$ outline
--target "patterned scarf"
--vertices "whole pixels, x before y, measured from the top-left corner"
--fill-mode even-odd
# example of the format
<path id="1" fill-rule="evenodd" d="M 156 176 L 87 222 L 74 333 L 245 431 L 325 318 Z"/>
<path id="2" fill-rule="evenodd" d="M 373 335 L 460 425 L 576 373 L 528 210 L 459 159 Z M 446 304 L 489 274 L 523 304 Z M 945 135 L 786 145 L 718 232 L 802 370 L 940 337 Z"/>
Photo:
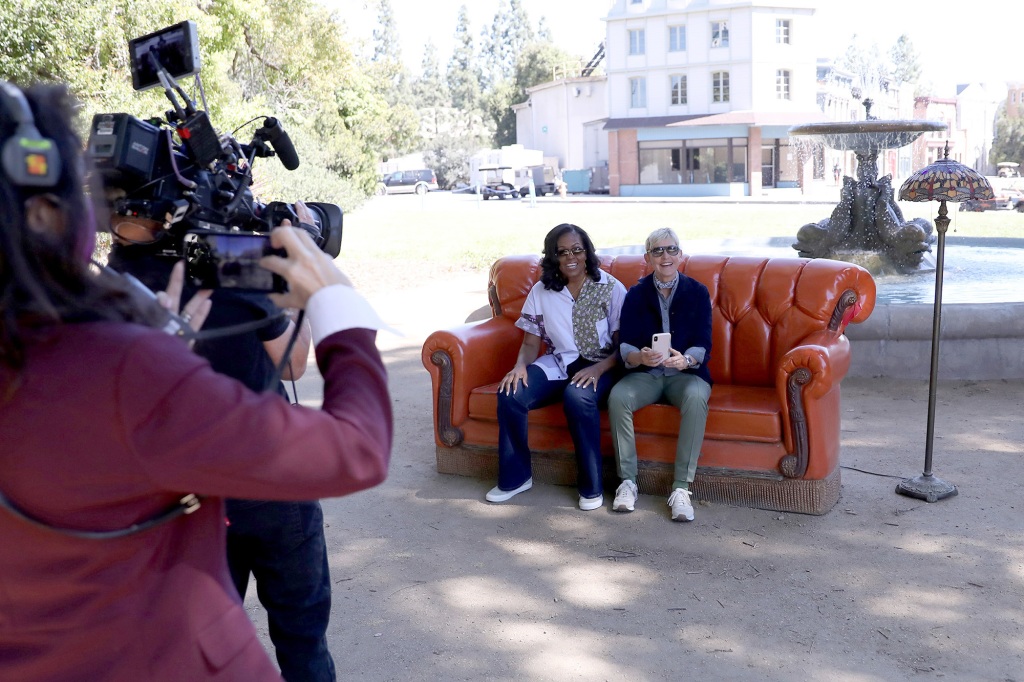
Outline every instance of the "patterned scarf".
<path id="1" fill-rule="evenodd" d="M 597 362 L 607 357 L 612 349 L 600 346 L 597 322 L 609 316 L 610 302 L 613 287 L 610 282 L 603 283 L 595 282 L 588 276 L 574 304 L 572 314 L 574 339 L 581 356 L 591 361 Z"/>

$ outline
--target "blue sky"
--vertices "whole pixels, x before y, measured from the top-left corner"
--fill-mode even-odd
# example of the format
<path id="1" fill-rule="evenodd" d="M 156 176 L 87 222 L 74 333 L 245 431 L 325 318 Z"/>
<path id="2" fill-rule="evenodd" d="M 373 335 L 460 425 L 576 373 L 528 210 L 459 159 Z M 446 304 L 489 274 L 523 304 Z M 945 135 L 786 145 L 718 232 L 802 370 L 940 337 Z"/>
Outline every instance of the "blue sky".
<path id="1" fill-rule="evenodd" d="M 978 81 L 1024 81 L 1024 47 L 1020 38 L 1021 10 L 1016 0 L 973 0 L 966 11 L 964 3 L 940 0 L 925 4 L 885 0 L 819 0 L 817 15 L 821 32 L 815 37 L 820 57 L 834 56 L 838 47 L 846 46 L 855 32 L 887 50 L 902 32 L 908 33 L 922 60 L 926 79 L 935 84 L 937 96 L 953 96 L 955 83 Z M 427 38 L 433 40 L 443 66 L 450 55 L 459 7 L 467 5 L 475 38 L 483 27 L 491 23 L 500 0 L 391 0 L 402 44 L 403 58 L 412 68 L 419 68 Z M 521 0 L 533 23 L 544 15 L 557 43 L 569 52 L 589 58 L 604 37 L 603 17 L 612 3 L 608 0 Z M 376 21 L 375 3 L 370 0 L 318 0 L 339 11 L 353 40 L 371 41 Z"/>

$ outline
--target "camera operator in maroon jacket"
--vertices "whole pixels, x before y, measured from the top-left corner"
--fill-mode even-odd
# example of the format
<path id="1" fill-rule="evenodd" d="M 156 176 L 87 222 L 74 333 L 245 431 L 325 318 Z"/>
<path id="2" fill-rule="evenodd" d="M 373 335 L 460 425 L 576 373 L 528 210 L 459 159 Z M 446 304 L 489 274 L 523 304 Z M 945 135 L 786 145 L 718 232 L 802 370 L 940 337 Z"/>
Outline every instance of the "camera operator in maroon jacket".
<path id="1" fill-rule="evenodd" d="M 84 190 L 82 145 L 70 126 L 72 104 L 64 88 L 37 86 L 25 92 L 0 82 L 0 145 L 4 150 L 0 192 L 0 503 L 0 680 L 279 680 L 238 598 L 225 561 L 224 498 L 291 500 L 338 496 L 375 486 L 386 477 L 392 439 L 392 418 L 384 367 L 374 341 L 380 318 L 304 232 L 283 226 L 272 233 L 272 245 L 287 250 L 287 257 L 266 257 L 262 265 L 288 280 L 289 293 L 275 296 L 277 306 L 305 309 L 325 386 L 322 410 L 294 407 L 272 394 L 258 394 L 215 372 L 179 338 L 164 331 L 191 319 L 193 326 L 210 310 L 204 295 L 193 298 L 177 313 L 183 271 L 178 267 L 160 305 L 138 294 L 123 277 L 89 267 L 96 222 Z"/>

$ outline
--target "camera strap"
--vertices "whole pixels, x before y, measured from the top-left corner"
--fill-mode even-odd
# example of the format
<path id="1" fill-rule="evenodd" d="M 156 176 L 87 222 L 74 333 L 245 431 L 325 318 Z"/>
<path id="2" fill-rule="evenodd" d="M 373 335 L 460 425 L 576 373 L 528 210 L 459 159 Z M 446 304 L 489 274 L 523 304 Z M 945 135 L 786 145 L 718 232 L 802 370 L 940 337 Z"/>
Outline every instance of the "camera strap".
<path id="1" fill-rule="evenodd" d="M 119 529 L 104 531 L 79 530 L 52 525 L 34 517 L 19 509 L 0 492 L 0 506 L 16 517 L 38 528 L 81 539 L 94 540 L 105 540 L 121 538 L 144 532 L 173 520 L 181 516 L 190 514 L 200 508 L 202 499 L 196 495 L 191 493 L 183 497 L 174 505 L 147 520 Z"/>
<path id="2" fill-rule="evenodd" d="M 268 325 L 284 316 L 284 312 L 280 312 L 263 319 L 229 326 L 210 329 L 206 329 L 186 335 L 191 340 L 202 341 L 246 333 L 257 330 Z"/>

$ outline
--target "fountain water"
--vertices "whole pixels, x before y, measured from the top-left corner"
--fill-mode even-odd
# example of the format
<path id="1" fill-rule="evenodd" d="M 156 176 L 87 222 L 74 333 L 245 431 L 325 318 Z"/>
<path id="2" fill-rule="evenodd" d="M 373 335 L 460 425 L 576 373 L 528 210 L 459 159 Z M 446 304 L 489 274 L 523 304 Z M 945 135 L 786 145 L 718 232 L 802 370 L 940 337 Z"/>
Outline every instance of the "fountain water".
<path id="1" fill-rule="evenodd" d="M 908 145 L 925 132 L 946 130 L 947 125 L 940 122 L 916 120 L 881 120 L 871 116 L 872 99 L 865 99 L 866 120 L 860 121 L 829 122 L 799 125 L 790 129 L 790 135 L 807 137 L 830 148 L 854 151 L 857 161 L 856 178 L 844 176 L 839 202 L 829 218 L 800 227 L 794 247 L 802 257 L 823 257 L 859 263 L 874 274 L 904 273 L 918 270 L 935 239 L 931 222 L 921 217 L 906 221 L 895 199 L 890 175 L 878 178 L 877 158 L 881 150 L 894 149 Z"/>

